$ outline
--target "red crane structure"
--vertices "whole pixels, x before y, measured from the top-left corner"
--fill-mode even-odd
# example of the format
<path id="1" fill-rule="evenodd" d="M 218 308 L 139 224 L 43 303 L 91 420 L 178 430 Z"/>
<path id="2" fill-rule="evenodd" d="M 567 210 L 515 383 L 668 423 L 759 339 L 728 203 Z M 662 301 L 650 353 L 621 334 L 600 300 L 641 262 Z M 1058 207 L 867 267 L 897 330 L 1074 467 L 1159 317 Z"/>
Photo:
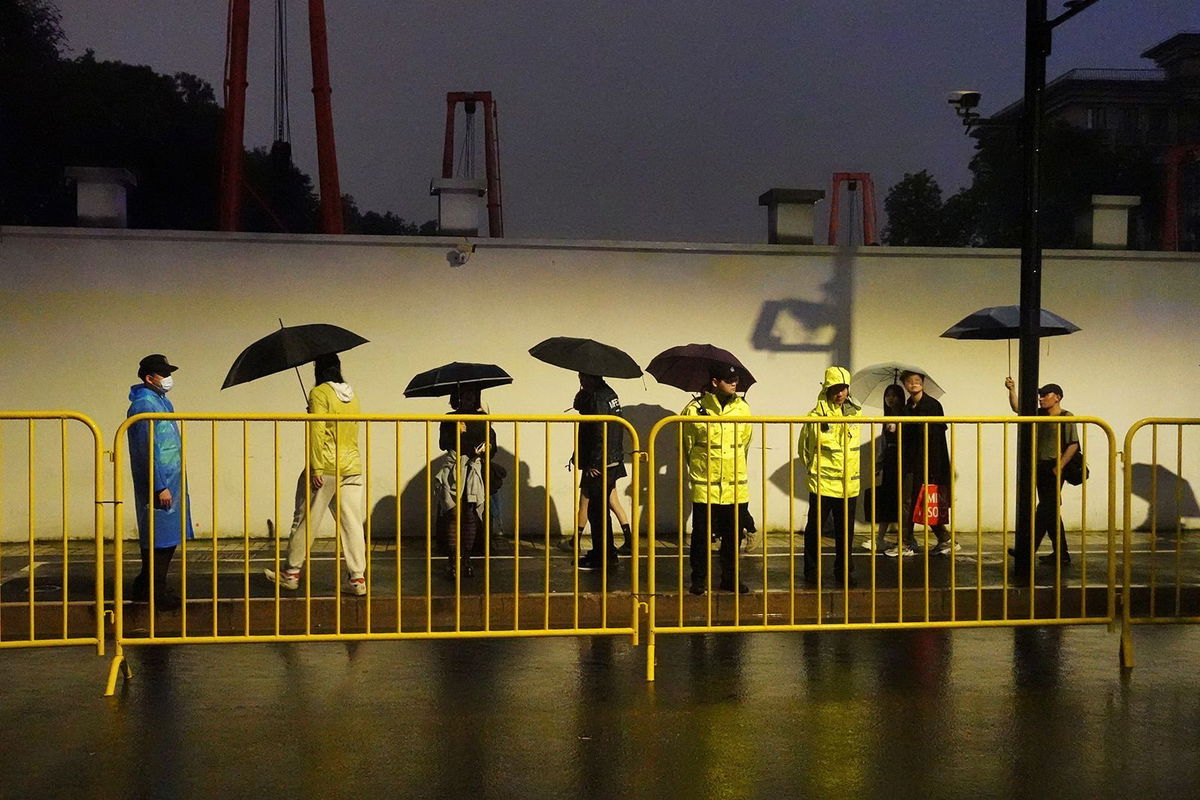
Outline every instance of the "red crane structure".
<path id="1" fill-rule="evenodd" d="M 1183 193 L 1181 178 L 1186 159 L 1200 160 L 1200 144 L 1176 145 L 1168 149 L 1165 158 L 1164 202 L 1162 226 L 1162 250 L 1167 251 L 1179 251 L 1181 247 L 1181 200 Z"/>
<path id="2" fill-rule="evenodd" d="M 503 223 L 496 105 L 489 91 L 471 92 L 447 92 L 446 124 L 443 156 L 442 177 L 447 179 L 454 178 L 454 155 L 456 106 L 462 102 L 466 115 L 474 115 L 476 103 L 482 104 L 484 115 L 484 136 L 487 207 L 490 237 L 503 238 Z"/>
<path id="3" fill-rule="evenodd" d="M 238 231 L 241 217 L 242 164 L 247 80 L 250 0 L 229 0 L 225 78 L 225 114 L 222 138 L 218 225 L 222 231 Z M 320 228 L 323 233 L 339 234 L 344 232 L 333 125 L 325 8 L 324 0 L 308 0 L 309 26 L 315 112 L 320 201 Z"/>
<path id="4" fill-rule="evenodd" d="M 828 245 L 837 245 L 839 228 L 840 200 L 840 188 L 843 183 L 849 191 L 856 191 L 861 183 L 863 245 L 879 245 L 876 230 L 876 220 L 875 197 L 873 182 L 870 173 L 835 172 L 832 177 L 831 200 L 828 228 Z"/>

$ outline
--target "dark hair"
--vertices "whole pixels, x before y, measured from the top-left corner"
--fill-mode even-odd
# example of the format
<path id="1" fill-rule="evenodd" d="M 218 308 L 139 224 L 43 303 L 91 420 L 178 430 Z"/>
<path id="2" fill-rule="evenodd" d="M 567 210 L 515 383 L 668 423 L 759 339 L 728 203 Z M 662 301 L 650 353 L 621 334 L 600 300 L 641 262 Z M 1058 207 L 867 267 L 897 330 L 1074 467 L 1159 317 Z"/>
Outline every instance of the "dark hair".
<path id="1" fill-rule="evenodd" d="M 914 375 L 919 376 L 922 380 L 923 383 L 927 377 L 922 373 L 914 371 L 906 371 L 908 370 L 901 372 L 899 377 L 901 381 L 907 380 L 907 378 Z"/>
<path id="2" fill-rule="evenodd" d="M 887 403 L 889 395 L 896 398 L 900 404 L 903 404 L 906 392 L 899 384 L 890 384 L 885 389 L 883 395 L 884 416 L 895 415 L 896 411 Z"/>
<path id="3" fill-rule="evenodd" d="M 330 354 L 317 357 L 314 363 L 314 379 L 317 384 L 329 382 L 334 382 L 339 383 L 344 382 L 340 367 L 340 360 L 336 354 Z"/>
<path id="4" fill-rule="evenodd" d="M 473 411 L 477 410 L 478 406 L 481 402 L 481 390 L 474 385 L 460 386 L 455 387 L 451 392 L 449 396 L 449 402 L 451 407 L 456 410 L 461 410 L 465 395 L 473 394 L 476 399 L 476 407 L 467 410 Z"/>

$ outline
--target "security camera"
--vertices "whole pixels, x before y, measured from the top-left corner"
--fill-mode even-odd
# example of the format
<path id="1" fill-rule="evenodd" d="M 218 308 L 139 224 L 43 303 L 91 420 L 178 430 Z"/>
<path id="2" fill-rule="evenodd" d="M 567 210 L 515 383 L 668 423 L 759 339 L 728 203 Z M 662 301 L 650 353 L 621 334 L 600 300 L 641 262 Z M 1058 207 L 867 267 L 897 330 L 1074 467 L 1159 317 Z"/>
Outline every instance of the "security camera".
<path id="1" fill-rule="evenodd" d="M 981 97 L 981 93 L 977 91 L 965 90 L 960 90 L 951 93 L 948 102 L 960 113 L 966 112 L 978 107 Z"/>
<path id="2" fill-rule="evenodd" d="M 464 265 L 469 259 L 475 250 L 475 245 L 468 243 L 463 243 L 448 251 L 446 255 L 446 260 L 451 267 L 456 268 Z"/>

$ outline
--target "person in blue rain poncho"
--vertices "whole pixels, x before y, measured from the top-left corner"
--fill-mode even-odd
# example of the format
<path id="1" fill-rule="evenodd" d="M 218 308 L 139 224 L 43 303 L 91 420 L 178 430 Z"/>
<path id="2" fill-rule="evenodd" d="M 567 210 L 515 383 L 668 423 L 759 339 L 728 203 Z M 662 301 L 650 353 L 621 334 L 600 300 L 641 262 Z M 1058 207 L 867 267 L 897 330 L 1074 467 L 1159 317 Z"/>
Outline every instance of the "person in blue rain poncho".
<path id="1" fill-rule="evenodd" d="M 166 577 L 173 555 L 184 533 L 190 540 L 194 535 L 185 485 L 180 432 L 176 422 L 168 420 L 154 421 L 153 454 L 151 459 L 149 421 L 133 424 L 127 431 L 141 553 L 142 570 L 132 583 L 131 600 L 143 602 L 148 601 L 151 593 L 151 575 L 153 571 L 153 590 L 156 607 L 168 610 L 179 609 L 181 598 L 166 587 Z M 174 406 L 166 396 L 173 386 L 172 373 L 178 369 L 161 354 L 151 354 L 139 362 L 138 376 L 141 382 L 130 387 L 128 417 L 143 413 L 174 413 Z M 151 542 L 151 518 L 153 522 L 153 542 Z"/>

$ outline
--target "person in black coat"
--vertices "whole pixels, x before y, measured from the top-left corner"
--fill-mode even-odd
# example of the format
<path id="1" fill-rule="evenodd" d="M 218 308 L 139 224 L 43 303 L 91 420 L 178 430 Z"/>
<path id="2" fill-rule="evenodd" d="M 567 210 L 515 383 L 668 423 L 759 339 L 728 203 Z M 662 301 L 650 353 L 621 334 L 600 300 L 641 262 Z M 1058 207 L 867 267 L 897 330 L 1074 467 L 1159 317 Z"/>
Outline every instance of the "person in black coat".
<path id="1" fill-rule="evenodd" d="M 910 424 L 901 424 L 900 439 L 901 454 L 900 485 L 904 502 L 902 513 L 903 536 L 896 546 L 886 551 L 889 556 L 914 555 L 916 547 L 913 517 L 922 486 L 926 484 L 935 484 L 943 497 L 939 505 L 949 509 L 951 468 L 946 436 L 947 425 L 943 423 Z M 924 393 L 924 375 L 913 372 L 903 372 L 900 379 L 909 396 L 903 407 L 902 416 L 917 417 L 945 416 L 940 401 Z M 947 554 L 960 548 L 957 543 L 952 543 L 950 534 L 943 523 L 929 526 L 937 538 L 936 553 Z"/>
<path id="2" fill-rule="evenodd" d="M 880 479 L 872 495 L 872 500 L 877 528 L 875 548 L 878 553 L 884 552 L 887 547 L 885 538 L 890 529 L 897 524 L 900 505 L 900 467 L 898 459 L 898 426 L 893 422 L 884 425 L 877 444 L 875 467 Z M 885 388 L 883 396 L 884 416 L 900 416 L 903 412 L 905 401 L 905 390 L 898 384 L 891 384 Z M 860 546 L 865 550 L 872 550 L 872 541 L 868 537 Z"/>
<path id="3" fill-rule="evenodd" d="M 587 517 L 592 540 L 592 550 L 580 563 L 580 568 L 600 570 L 602 554 L 607 553 L 611 564 L 615 564 L 617 551 L 614 545 L 614 526 L 609 515 L 610 506 L 614 506 L 627 542 L 630 535 L 630 526 L 616 494 L 616 482 L 627 474 L 624 462 L 624 427 L 616 423 L 580 423 L 576 461 L 581 474 L 580 483 L 581 498 L 587 498 Z M 600 376 L 579 373 L 580 391 L 576 397 L 575 408 L 582 415 L 605 415 L 622 416 L 620 403 L 616 394 Z"/>

